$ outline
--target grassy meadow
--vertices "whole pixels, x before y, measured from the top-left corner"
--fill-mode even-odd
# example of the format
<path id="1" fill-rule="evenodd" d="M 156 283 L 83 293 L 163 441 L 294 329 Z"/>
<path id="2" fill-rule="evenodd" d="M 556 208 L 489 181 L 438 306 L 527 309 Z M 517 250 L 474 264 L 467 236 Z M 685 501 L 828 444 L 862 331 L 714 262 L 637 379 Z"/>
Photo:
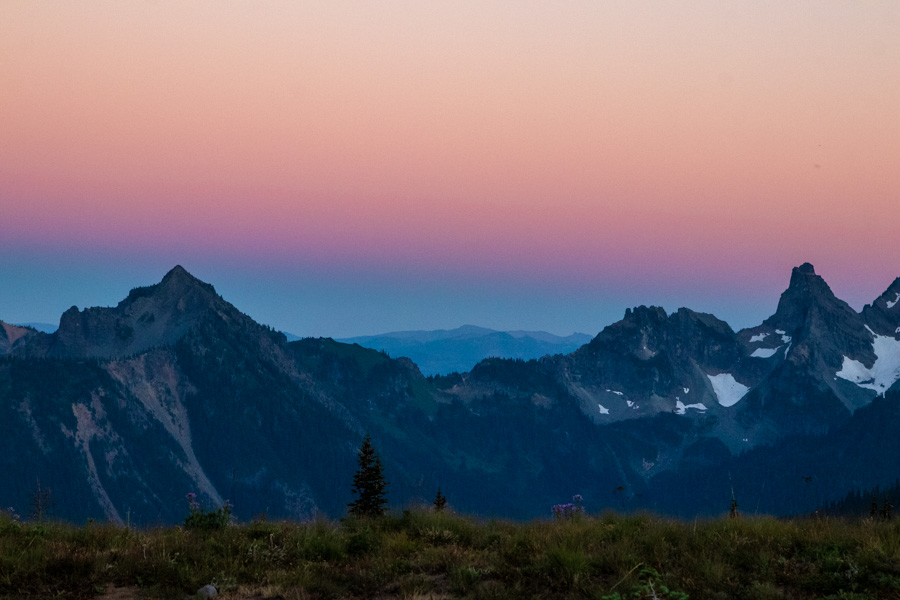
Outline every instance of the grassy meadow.
<path id="1" fill-rule="evenodd" d="M 900 598 L 900 520 L 777 519 L 752 517 L 685 522 L 644 515 L 608 514 L 524 523 L 482 520 L 422 509 L 370 521 L 258 522 L 206 531 L 181 528 L 133 529 L 103 524 L 21 523 L 7 515 L 0 516 L 0 598 L 95 598 L 123 600 L 134 598 L 191 598 L 202 585 L 213 584 L 219 589 L 219 598 L 268 599 L 364 598 L 393 599 L 610 598 L 706 599 L 831 598 L 835 599 Z"/>

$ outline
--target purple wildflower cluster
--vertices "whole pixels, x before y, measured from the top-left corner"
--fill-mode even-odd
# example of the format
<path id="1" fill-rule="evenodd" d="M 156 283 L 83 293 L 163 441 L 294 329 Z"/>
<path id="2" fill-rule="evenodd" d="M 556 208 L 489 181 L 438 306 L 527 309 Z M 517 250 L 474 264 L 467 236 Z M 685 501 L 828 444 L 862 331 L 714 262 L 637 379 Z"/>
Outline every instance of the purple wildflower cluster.
<path id="1" fill-rule="evenodd" d="M 191 512 L 199 511 L 200 505 L 196 499 L 196 493 L 191 492 L 185 495 L 188 501 Z"/>
<path id="2" fill-rule="evenodd" d="M 577 515 L 584 515 L 583 498 L 580 494 L 576 494 L 573 498 L 573 502 L 564 504 L 558 504 L 551 507 L 551 509 L 557 520 L 567 520 L 574 519 Z"/>

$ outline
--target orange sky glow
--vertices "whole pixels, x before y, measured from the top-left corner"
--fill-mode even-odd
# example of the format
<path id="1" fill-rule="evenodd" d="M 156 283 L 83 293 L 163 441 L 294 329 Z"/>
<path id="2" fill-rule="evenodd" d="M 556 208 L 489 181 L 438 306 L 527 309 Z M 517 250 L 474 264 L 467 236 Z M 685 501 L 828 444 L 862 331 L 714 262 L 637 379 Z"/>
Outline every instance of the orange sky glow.
<path id="1" fill-rule="evenodd" d="M 7 281 L 58 251 L 83 256 L 93 278 L 115 265 L 109 253 L 145 266 L 134 286 L 157 280 L 167 261 L 182 262 L 227 290 L 229 265 L 255 266 L 296 307 L 295 289 L 277 285 L 278 277 L 309 277 L 321 287 L 366 273 L 414 296 L 422 281 L 442 277 L 475 305 L 481 292 L 457 288 L 469 280 L 492 288 L 481 300 L 524 291 L 540 297 L 540 282 L 571 288 L 574 313 L 534 323 L 534 328 L 600 329 L 628 302 L 656 289 L 666 302 L 702 301 L 714 289 L 728 290 L 707 306 L 735 324 L 770 313 L 792 266 L 811 260 L 839 293 L 856 305 L 874 299 L 900 271 L 900 4 L 893 2 L 730 2 L 652 3 L 579 1 L 331 2 L 41 2 L 10 0 L 0 5 L 0 248 L 9 258 L 0 269 L 0 320 L 23 314 Z M 307 295 L 309 316 L 301 319 L 272 303 L 258 305 L 261 316 L 303 333 L 356 334 L 387 328 L 452 326 L 408 305 L 406 316 L 374 313 L 372 324 L 346 324 L 362 313 L 328 317 L 334 302 Z M 487 326 L 527 327 L 544 308 L 507 306 L 495 317 L 460 300 L 451 319 L 485 318 Z M 389 311 L 391 294 L 378 286 L 355 293 L 376 295 Z M 440 285 L 421 294 L 422 303 L 447 292 Z M 594 303 L 597 314 L 574 314 Z"/>

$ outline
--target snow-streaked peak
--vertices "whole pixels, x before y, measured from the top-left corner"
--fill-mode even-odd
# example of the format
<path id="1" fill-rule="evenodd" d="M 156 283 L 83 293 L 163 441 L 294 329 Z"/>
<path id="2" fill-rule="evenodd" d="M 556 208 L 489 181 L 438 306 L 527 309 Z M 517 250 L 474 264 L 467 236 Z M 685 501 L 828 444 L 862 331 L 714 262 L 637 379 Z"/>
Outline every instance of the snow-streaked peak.
<path id="1" fill-rule="evenodd" d="M 900 302 L 900 292 L 897 292 L 896 295 L 895 300 L 891 301 L 886 301 L 886 307 L 889 309 L 893 308 L 896 305 Z"/>

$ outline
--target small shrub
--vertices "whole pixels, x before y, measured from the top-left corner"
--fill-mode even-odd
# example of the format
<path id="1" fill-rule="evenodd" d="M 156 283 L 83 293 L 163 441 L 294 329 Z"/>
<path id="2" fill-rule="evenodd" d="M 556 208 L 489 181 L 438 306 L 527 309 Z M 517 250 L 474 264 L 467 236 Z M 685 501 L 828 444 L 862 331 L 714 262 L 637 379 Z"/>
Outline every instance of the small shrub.
<path id="1" fill-rule="evenodd" d="M 196 495 L 192 492 L 186 495 L 189 505 L 189 515 L 185 518 L 184 527 L 187 530 L 198 530 L 205 531 L 220 530 L 226 527 L 231 523 L 232 517 L 232 506 L 230 502 L 226 500 L 221 507 L 213 510 L 205 510 L 196 500 Z"/>

